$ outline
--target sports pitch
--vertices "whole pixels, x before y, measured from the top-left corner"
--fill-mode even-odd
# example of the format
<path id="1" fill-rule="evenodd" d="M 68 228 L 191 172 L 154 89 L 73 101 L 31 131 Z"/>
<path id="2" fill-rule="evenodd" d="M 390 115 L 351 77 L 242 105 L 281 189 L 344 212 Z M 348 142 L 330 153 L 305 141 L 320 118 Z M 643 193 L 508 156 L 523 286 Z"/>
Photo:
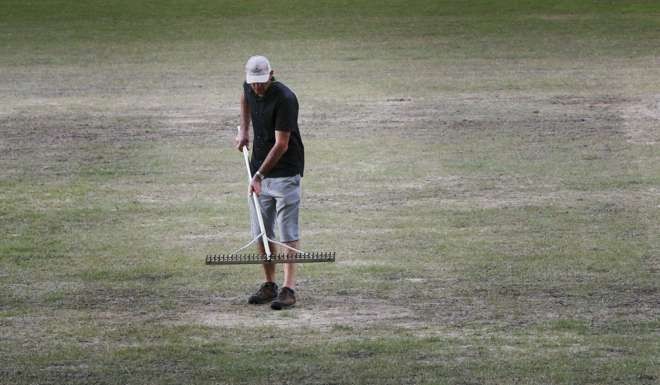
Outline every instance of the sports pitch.
<path id="1" fill-rule="evenodd" d="M 124 1 L 4 0 L 0 5 L 0 384 L 657 384 L 660 379 L 660 8 L 658 1 L 368 1 Z M 306 150 L 306 174 L 303 180 L 302 249 L 337 251 L 337 263 L 300 265 L 297 307 L 281 312 L 245 304 L 262 279 L 258 266 L 204 266 L 204 256 L 233 250 L 249 240 L 245 177 L 240 153 L 232 148 L 245 60 L 256 52 L 270 57 L 276 76 L 297 92 L 300 103 L 300 126 Z"/>

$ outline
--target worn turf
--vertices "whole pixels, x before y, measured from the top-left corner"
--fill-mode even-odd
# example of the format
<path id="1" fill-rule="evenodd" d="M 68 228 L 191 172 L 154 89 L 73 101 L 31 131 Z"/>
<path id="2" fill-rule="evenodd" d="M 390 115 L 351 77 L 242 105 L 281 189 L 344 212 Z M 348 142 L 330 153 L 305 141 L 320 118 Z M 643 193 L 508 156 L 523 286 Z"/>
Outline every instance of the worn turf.
<path id="1" fill-rule="evenodd" d="M 590 1 L 280 1 L 268 2 L 183 1 L 43 1 L 37 2 L 3 1 L 0 10 L 0 384 L 268 384 L 272 383 L 345 384 L 653 384 L 660 378 L 660 289 L 660 150 L 660 64 L 660 8 L 655 1 L 598 2 Z M 239 116 L 238 102 L 244 62 L 253 52 L 269 55 L 278 77 L 298 93 L 307 164 L 302 211 L 303 249 L 337 251 L 337 263 L 300 266 L 297 307 L 283 312 L 246 305 L 247 296 L 259 286 L 261 275 L 255 266 L 205 267 L 204 255 L 230 252 L 249 240 L 242 158 L 230 145 Z"/>

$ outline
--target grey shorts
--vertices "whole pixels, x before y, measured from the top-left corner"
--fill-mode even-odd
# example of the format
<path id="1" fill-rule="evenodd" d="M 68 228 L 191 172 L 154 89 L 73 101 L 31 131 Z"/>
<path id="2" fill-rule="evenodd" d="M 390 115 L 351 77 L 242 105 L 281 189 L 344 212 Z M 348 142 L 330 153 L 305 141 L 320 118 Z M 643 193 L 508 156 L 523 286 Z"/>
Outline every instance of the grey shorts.
<path id="1" fill-rule="evenodd" d="M 279 242 L 290 242 L 299 240 L 299 208 L 301 197 L 301 178 L 299 174 L 295 176 L 276 178 L 265 178 L 261 183 L 262 191 L 258 198 L 265 227 L 267 236 L 272 239 L 275 239 L 274 229 L 276 222 L 279 235 Z M 261 233 L 251 196 L 250 199 L 250 213 L 252 234 L 254 238 Z"/>

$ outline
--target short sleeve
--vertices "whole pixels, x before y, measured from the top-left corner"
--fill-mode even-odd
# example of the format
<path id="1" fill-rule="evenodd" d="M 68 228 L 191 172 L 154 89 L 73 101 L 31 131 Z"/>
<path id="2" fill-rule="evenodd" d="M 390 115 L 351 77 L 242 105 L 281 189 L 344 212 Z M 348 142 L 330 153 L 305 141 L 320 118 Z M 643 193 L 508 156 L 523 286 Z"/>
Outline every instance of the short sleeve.
<path id="1" fill-rule="evenodd" d="M 275 123 L 275 130 L 289 132 L 297 127 L 298 109 L 298 103 L 294 94 L 288 94 L 279 101 L 276 112 Z"/>

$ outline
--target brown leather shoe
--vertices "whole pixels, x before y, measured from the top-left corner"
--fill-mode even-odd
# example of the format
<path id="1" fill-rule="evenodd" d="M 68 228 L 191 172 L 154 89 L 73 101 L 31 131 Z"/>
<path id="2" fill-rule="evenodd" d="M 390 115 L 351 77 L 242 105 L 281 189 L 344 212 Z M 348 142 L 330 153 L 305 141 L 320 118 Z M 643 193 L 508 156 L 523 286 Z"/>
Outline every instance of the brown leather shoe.
<path id="1" fill-rule="evenodd" d="M 280 292 L 277 298 L 271 304 L 271 308 L 274 310 L 279 310 L 291 307 L 296 303 L 295 292 L 291 289 L 287 287 L 283 287 Z"/>
<path id="2" fill-rule="evenodd" d="M 277 284 L 270 282 L 264 282 L 256 293 L 249 297 L 248 304 L 264 304 L 270 302 L 277 297 L 277 293 L 278 289 Z"/>

